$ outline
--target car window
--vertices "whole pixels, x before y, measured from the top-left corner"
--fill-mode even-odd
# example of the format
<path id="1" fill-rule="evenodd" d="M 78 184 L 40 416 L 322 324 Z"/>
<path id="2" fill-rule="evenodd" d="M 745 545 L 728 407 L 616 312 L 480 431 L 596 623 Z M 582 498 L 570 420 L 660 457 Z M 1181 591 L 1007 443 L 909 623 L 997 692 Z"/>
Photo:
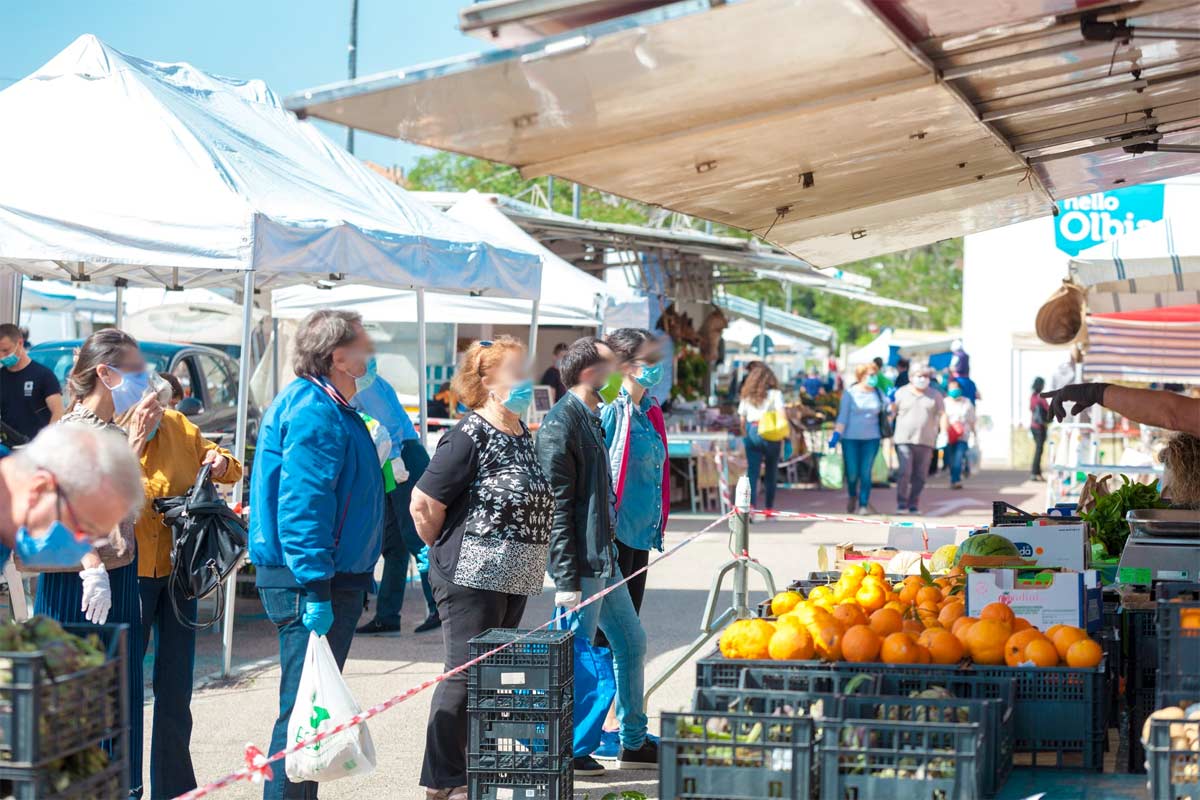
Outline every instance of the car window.
<path id="1" fill-rule="evenodd" d="M 183 398 L 194 397 L 197 393 L 193 387 L 193 366 L 190 358 L 185 357 L 177 362 L 170 372 L 179 380 L 183 390 Z"/>
<path id="2" fill-rule="evenodd" d="M 209 411 L 236 408 L 237 393 L 236 384 L 233 377 L 224 362 L 212 356 L 204 354 L 199 354 L 194 357 L 200 369 L 205 386 L 207 398 L 207 407 Z"/>

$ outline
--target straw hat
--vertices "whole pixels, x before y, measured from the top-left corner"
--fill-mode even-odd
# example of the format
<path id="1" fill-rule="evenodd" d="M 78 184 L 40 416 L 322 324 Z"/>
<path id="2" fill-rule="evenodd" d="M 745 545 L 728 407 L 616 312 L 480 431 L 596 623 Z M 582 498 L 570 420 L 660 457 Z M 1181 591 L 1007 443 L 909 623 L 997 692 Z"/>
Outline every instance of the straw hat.
<path id="1" fill-rule="evenodd" d="M 1035 329 L 1038 336 L 1043 342 L 1054 345 L 1065 345 L 1075 340 L 1083 328 L 1084 289 L 1064 279 L 1062 286 L 1041 307 L 1036 315 Z"/>

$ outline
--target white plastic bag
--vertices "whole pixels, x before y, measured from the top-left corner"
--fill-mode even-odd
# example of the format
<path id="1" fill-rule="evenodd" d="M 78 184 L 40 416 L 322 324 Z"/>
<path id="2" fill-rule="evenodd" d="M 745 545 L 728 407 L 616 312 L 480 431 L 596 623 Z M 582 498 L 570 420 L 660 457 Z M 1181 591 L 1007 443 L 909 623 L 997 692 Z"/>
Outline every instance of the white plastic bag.
<path id="1" fill-rule="evenodd" d="M 306 739 L 323 730 L 328 730 L 361 712 L 342 677 L 326 638 L 310 633 L 304 665 L 293 710 L 288 723 L 288 746 Z M 286 775 L 292 781 L 330 781 L 350 776 L 367 774 L 375 768 L 376 756 L 369 730 L 364 722 L 286 756 Z"/>

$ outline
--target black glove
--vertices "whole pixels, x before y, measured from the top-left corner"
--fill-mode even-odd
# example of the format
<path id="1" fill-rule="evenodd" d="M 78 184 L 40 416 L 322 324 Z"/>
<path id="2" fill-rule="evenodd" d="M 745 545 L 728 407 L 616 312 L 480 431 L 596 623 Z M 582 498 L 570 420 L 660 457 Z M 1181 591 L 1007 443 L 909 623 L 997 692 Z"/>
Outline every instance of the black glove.
<path id="1" fill-rule="evenodd" d="M 1077 415 L 1093 405 L 1102 404 L 1105 390 L 1110 384 L 1104 383 L 1081 383 L 1068 385 L 1054 391 L 1040 393 L 1042 397 L 1050 400 L 1050 416 L 1058 422 L 1062 422 L 1067 414 L 1064 404 L 1068 401 L 1074 402 L 1074 406 L 1071 411 L 1071 415 Z"/>

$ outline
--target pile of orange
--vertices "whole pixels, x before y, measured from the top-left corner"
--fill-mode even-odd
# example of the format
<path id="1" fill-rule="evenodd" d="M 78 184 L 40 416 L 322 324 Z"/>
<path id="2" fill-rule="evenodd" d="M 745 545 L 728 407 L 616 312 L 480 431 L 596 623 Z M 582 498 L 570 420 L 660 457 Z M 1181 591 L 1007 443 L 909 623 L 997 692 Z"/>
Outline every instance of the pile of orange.
<path id="1" fill-rule="evenodd" d="M 834 584 L 813 588 L 806 598 L 796 592 L 782 592 L 772 599 L 772 613 L 778 618 L 774 624 L 761 620 L 736 621 L 721 636 L 721 652 L 728 658 L 769 658 L 777 660 L 804 660 L 818 658 L 826 661 L 953 664 L 966 660 L 983 665 L 1096 667 L 1103 659 L 1102 648 L 1079 628 L 1057 625 L 1042 633 L 1001 603 L 988 604 L 976 617 L 967 617 L 961 591 L 964 578 L 960 569 L 933 580 L 913 575 L 893 585 L 888 582 L 879 564 L 847 567 Z"/>

